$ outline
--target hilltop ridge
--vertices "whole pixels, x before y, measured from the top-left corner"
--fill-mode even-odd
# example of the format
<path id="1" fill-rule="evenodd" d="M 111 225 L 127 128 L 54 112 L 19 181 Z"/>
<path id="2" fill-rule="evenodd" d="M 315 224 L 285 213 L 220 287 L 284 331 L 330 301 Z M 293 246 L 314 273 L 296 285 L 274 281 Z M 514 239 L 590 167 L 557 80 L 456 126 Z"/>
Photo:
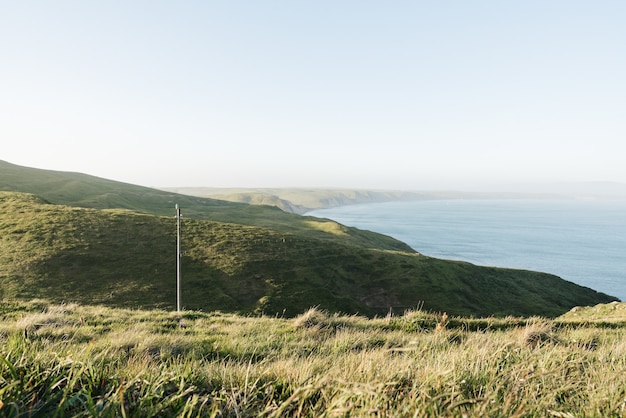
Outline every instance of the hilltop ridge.
<path id="1" fill-rule="evenodd" d="M 578 305 L 592 305 L 617 299 L 545 273 L 485 267 L 422 256 L 402 242 L 383 235 L 344 226 L 334 221 L 290 214 L 273 207 L 230 203 L 175 194 L 77 174 L 24 168 L 2 162 L 0 166 L 0 190 L 12 190 L 0 193 L 0 298 L 44 298 L 56 302 L 71 301 L 129 307 L 172 307 L 175 299 L 175 224 L 173 218 L 173 202 L 184 201 L 183 305 L 188 309 L 219 310 L 235 312 L 296 315 L 314 305 L 332 312 L 357 313 L 370 316 L 402 311 L 419 306 L 429 310 L 461 315 L 559 315 Z"/>

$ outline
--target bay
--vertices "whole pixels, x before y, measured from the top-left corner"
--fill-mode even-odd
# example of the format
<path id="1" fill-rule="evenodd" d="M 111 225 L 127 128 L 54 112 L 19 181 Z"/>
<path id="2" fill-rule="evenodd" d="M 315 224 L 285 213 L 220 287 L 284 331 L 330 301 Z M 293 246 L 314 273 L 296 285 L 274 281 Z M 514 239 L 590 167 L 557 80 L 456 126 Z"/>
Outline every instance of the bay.
<path id="1" fill-rule="evenodd" d="M 472 199 L 401 201 L 353 205 L 310 211 L 307 215 L 331 219 L 346 225 L 382 233 L 403 241 L 422 254 L 439 258 L 467 261 L 478 265 L 525 269 L 551 273 L 578 284 L 626 300 L 626 202 L 593 200 L 533 200 L 527 199 L 473 200 Z"/>

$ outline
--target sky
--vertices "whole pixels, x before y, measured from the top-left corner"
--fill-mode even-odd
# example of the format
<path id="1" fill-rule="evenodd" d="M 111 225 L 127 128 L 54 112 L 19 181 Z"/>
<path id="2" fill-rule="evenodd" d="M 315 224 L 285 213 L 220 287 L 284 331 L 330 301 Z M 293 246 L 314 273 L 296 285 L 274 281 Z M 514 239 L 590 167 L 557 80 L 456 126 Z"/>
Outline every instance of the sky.
<path id="1" fill-rule="evenodd" d="M 478 190 L 489 185 L 559 182 L 606 181 L 626 183 L 626 1 L 527 0 L 521 1 L 390 1 L 352 0 L 97 1 L 0 1 L 0 160 L 31 167 L 81 172 L 120 181 L 154 187 L 320 187 L 409 190 L 440 189 Z"/>

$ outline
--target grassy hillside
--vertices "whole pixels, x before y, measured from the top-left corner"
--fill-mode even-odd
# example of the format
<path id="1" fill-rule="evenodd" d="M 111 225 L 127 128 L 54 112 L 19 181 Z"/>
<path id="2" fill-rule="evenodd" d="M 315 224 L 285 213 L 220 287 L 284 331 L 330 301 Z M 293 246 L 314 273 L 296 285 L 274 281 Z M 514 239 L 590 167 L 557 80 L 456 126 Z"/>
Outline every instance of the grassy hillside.
<path id="1" fill-rule="evenodd" d="M 334 222 L 301 218 L 304 226 L 308 221 L 311 231 L 294 228 L 295 232 L 233 223 L 186 219 L 183 224 L 183 306 L 188 309 L 215 310 L 288 315 L 297 315 L 313 305 L 335 312 L 381 315 L 421 306 L 425 309 L 457 315 L 535 315 L 556 316 L 578 305 L 590 305 L 615 299 L 551 275 L 527 271 L 480 267 L 467 263 L 439 260 L 414 253 L 375 247 L 369 235 L 360 238 L 360 231 L 348 229 Z M 57 302 L 68 301 L 115 306 L 172 308 L 175 300 L 175 223 L 173 216 L 158 216 L 118 209 L 99 210 L 50 204 L 33 195 L 3 191 L 0 196 L 0 298 L 45 298 Z"/>
<path id="2" fill-rule="evenodd" d="M 70 304 L 53 305 L 40 301 L 28 303 L 0 302 L 0 416 L 90 416 L 107 417 L 196 416 L 219 417 L 456 417 L 621 417 L 626 416 L 626 324 L 605 316 L 612 326 L 582 316 L 576 322 L 538 318 L 471 319 L 411 311 L 403 315 L 368 320 L 362 317 L 333 315 L 314 309 L 294 318 L 254 317 L 187 311 L 180 316 L 170 312 L 117 309 Z M 596 311 L 624 311 L 623 304 L 593 307 Z"/>
<path id="3" fill-rule="evenodd" d="M 85 208 L 108 209 L 127 209 L 148 214 L 170 216 L 174 216 L 174 207 L 177 203 L 182 209 L 183 216 L 192 219 L 206 219 L 214 221 L 264 227 L 277 231 L 310 235 L 320 238 L 336 239 L 350 242 L 357 245 L 410 252 L 415 252 L 409 246 L 388 236 L 366 231 L 340 226 L 336 223 L 318 222 L 316 218 L 309 218 L 287 213 L 275 207 L 269 206 L 257 206 L 178 194 L 104 179 L 79 173 L 63 172 L 30 168 L 11 164 L 0 160 L 0 190 L 30 193 L 41 197 L 51 203 Z"/>

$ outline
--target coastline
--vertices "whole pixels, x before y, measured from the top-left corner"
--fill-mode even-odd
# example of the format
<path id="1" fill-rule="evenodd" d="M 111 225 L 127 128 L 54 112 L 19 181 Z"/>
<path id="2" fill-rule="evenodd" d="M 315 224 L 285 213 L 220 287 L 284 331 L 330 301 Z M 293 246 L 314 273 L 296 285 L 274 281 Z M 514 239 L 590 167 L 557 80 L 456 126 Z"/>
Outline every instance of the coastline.
<path id="1" fill-rule="evenodd" d="M 546 272 L 576 283 L 626 300 L 626 284 L 623 280 L 622 265 L 622 251 L 626 246 L 626 220 L 623 216 L 626 200 L 556 199 L 527 199 L 517 202 L 511 199 L 473 200 L 435 200 L 408 202 L 391 202 L 371 207 L 367 204 L 356 207 L 333 208 L 313 211 L 307 215 L 328 218 L 345 225 L 373 231 L 396 238 L 420 253 L 435 258 L 468 262 L 476 265 Z"/>
<path id="2" fill-rule="evenodd" d="M 250 204 L 275 206 L 286 212 L 301 215 L 317 209 L 330 209 L 348 205 L 402 201 L 439 200 L 476 200 L 499 199 L 570 199 L 576 197 L 563 194 L 553 193 L 505 192 L 428 191 L 375 190 L 306 188 L 222 188 L 200 187 L 174 187 L 160 189 L 166 191 L 200 197 L 206 197 L 233 202 Z"/>

